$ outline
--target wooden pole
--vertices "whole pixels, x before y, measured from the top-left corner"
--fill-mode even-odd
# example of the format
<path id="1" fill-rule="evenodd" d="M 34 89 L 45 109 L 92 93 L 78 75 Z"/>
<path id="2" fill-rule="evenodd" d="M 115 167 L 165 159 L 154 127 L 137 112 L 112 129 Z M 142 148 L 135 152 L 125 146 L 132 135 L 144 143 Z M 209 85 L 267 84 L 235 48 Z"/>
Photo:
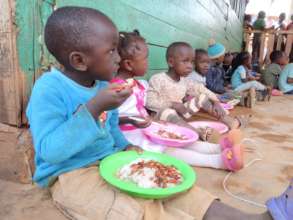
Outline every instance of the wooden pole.
<path id="1" fill-rule="evenodd" d="M 292 48 L 293 36 L 293 34 L 288 34 L 286 42 L 285 52 L 287 56 L 289 56 Z"/>
<path id="2" fill-rule="evenodd" d="M 263 64 L 264 55 L 265 43 L 265 35 L 266 35 L 264 31 L 261 35 L 261 42 L 259 54 L 259 63 L 261 67 Z"/>

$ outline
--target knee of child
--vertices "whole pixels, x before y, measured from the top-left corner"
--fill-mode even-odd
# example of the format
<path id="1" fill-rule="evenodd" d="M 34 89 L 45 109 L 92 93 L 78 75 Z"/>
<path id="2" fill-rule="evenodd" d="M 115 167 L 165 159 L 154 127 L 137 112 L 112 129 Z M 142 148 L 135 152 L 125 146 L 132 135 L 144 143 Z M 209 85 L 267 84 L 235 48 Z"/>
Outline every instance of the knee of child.
<path id="1" fill-rule="evenodd" d="M 176 110 L 170 108 L 166 108 L 168 109 L 163 110 L 160 116 L 160 120 L 166 121 L 170 121 L 168 119 L 172 118 L 172 119 L 176 118 L 180 118 L 176 111 Z"/>

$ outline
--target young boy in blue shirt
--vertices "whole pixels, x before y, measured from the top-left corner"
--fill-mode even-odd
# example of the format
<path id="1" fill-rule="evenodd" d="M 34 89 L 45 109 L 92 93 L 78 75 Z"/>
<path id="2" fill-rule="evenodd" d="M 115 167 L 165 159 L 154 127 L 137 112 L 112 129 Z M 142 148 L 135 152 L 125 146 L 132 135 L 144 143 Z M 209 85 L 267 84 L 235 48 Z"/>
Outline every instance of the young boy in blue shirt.
<path id="1" fill-rule="evenodd" d="M 118 127 L 118 117 L 116 108 L 130 96 L 131 92 L 129 88 L 122 89 L 117 85 L 108 85 L 107 81 L 112 78 L 112 73 L 117 71 L 120 59 L 117 52 L 118 36 L 118 31 L 110 19 L 100 12 L 93 9 L 76 7 L 66 7 L 55 10 L 48 19 L 45 29 L 45 43 L 51 54 L 64 66 L 64 70 L 53 69 L 42 76 L 35 84 L 28 107 L 27 112 L 35 148 L 35 155 L 36 171 L 34 175 L 34 181 L 42 187 L 49 187 L 55 204 L 69 219 L 98 219 L 121 220 L 128 219 L 133 220 L 148 219 L 213 219 L 217 216 L 226 219 L 272 219 L 268 213 L 260 215 L 248 215 L 216 200 L 214 196 L 196 186 L 187 192 L 165 201 L 136 199 L 121 192 L 103 181 L 99 174 L 97 165 L 101 159 L 116 152 L 129 148 L 136 149 L 124 137 Z"/>

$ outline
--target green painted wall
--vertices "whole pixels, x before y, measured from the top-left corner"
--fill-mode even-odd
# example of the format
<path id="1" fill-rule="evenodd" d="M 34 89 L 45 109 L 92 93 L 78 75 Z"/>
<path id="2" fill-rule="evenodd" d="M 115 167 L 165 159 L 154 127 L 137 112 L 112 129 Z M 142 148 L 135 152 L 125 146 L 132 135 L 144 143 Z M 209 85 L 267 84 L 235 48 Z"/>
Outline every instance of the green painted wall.
<path id="1" fill-rule="evenodd" d="M 17 41 L 19 59 L 21 68 L 27 76 L 28 82 L 28 91 L 29 93 L 35 79 L 48 65 L 54 61 L 47 52 L 44 45 L 42 32 L 46 20 L 52 11 L 54 7 L 60 7 L 68 5 L 75 5 L 95 8 L 100 10 L 110 17 L 117 26 L 119 30 L 130 31 L 137 28 L 148 41 L 150 48 L 150 64 L 147 78 L 153 73 L 166 69 L 165 54 L 166 47 L 171 43 L 175 41 L 186 41 L 196 48 L 206 48 L 210 37 L 214 37 L 217 41 L 222 42 L 230 51 L 239 51 L 241 47 L 242 37 L 242 24 L 229 4 L 224 0 L 148 0 L 144 1 L 140 0 L 28 0 L 24 1 L 20 0 L 16 0 L 16 20 L 19 31 Z"/>

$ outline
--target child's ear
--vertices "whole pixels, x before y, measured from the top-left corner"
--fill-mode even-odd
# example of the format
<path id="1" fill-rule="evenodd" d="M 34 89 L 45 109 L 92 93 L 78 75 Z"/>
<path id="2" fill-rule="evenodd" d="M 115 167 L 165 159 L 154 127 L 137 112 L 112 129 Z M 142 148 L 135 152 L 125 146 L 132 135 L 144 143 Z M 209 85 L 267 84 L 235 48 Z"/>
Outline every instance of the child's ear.
<path id="1" fill-rule="evenodd" d="M 124 66 L 125 70 L 129 71 L 133 71 L 132 62 L 131 60 L 127 59 L 126 59 L 122 61 L 122 65 Z"/>
<path id="2" fill-rule="evenodd" d="M 81 71 L 87 71 L 88 68 L 87 63 L 86 56 L 82 52 L 78 52 L 74 51 L 69 54 L 69 62 L 72 67 L 76 70 Z"/>
<path id="3" fill-rule="evenodd" d="M 173 68 L 174 66 L 174 61 L 173 57 L 169 57 L 167 61 L 169 67 Z"/>

